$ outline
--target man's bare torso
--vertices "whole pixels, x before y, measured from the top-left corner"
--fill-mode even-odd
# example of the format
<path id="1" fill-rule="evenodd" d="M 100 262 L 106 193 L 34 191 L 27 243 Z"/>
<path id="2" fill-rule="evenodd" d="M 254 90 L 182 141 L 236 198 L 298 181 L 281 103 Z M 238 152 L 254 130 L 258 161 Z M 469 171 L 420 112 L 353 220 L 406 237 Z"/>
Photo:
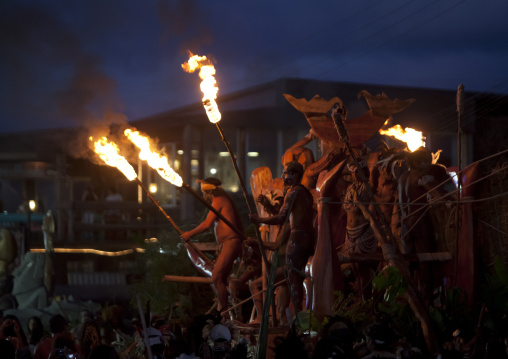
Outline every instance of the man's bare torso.
<path id="1" fill-rule="evenodd" d="M 301 186 L 295 186 L 289 190 L 286 196 L 286 201 L 291 201 L 294 195 L 296 197 L 292 206 L 289 220 L 290 224 L 291 230 L 297 230 L 312 231 L 313 229 L 312 197 L 306 193 L 306 189 Z"/>
<path id="2" fill-rule="evenodd" d="M 238 228 L 241 228 L 240 224 L 240 220 L 236 212 L 235 208 L 228 198 L 220 196 L 221 197 L 214 197 L 212 202 L 212 206 L 219 211 L 222 216 Z M 225 223 L 216 216 L 214 224 L 214 230 L 217 242 L 221 244 L 225 241 L 232 238 L 239 238 L 238 234 Z"/>

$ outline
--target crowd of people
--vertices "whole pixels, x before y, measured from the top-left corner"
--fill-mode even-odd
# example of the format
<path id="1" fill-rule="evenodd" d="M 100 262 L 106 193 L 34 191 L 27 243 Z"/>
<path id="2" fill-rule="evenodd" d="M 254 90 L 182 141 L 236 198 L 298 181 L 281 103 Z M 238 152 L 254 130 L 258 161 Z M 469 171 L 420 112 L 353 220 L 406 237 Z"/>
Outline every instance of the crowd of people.
<path id="1" fill-rule="evenodd" d="M 219 314 L 198 316 L 190 328 L 183 329 L 179 326 L 170 328 L 168 318 L 154 314 L 141 318 L 137 315 L 129 315 L 123 306 L 114 305 L 104 307 L 99 313 L 92 313 L 87 310 L 82 310 L 79 322 L 73 323 L 61 314 L 52 315 L 46 326 L 39 317 L 35 316 L 28 319 L 27 323 L 22 323 L 17 316 L 10 314 L 0 316 L 0 359 L 122 359 L 217 358 L 222 357 L 235 358 L 247 358 L 247 339 L 240 338 L 239 331 L 232 321 L 226 321 Z"/>
<path id="2" fill-rule="evenodd" d="M 125 339 L 131 336 L 135 333 L 121 330 L 127 328 L 114 319 L 115 315 L 107 314 L 121 311 L 119 307 L 112 307 L 95 315 L 86 310 L 82 310 L 80 322 L 73 324 L 61 314 L 52 315 L 46 327 L 38 316 L 29 317 L 25 327 L 16 316 L 11 314 L 0 316 L 0 349 L 1 357 L 7 359 L 15 358 L 20 359 L 70 359 L 74 358 L 91 359 L 104 358 L 113 359 L 122 357 L 117 349 L 116 344 L 120 343 L 119 338 L 123 335 Z M 105 314 L 110 316 L 107 321 L 103 319 Z"/>
<path id="3" fill-rule="evenodd" d="M 123 308 L 117 305 L 104 307 L 99 313 L 92 313 L 87 310 L 82 310 L 79 322 L 71 323 L 67 318 L 60 314 L 52 315 L 46 327 L 38 316 L 32 316 L 24 326 L 16 316 L 11 314 L 0 316 L 0 357 L 7 359 L 15 358 L 31 359 L 94 359 L 105 358 L 109 359 L 122 358 L 145 358 L 146 348 L 143 327 L 139 318 L 128 319 Z M 146 339 L 154 353 L 151 358 L 163 358 L 164 339 L 169 343 L 169 327 L 154 317 L 152 322 L 147 329 L 149 334 Z"/>
<path id="4" fill-rule="evenodd" d="M 39 317 L 31 317 L 26 324 L 26 332 L 16 316 L 10 314 L 1 317 L 0 328 L 0 357 L 4 359 L 169 359 L 208 359 L 217 358 L 240 359 L 255 358 L 256 337 L 239 329 L 234 322 L 221 316 L 219 311 L 211 314 L 197 315 L 187 327 L 171 325 L 167 318 L 154 314 L 144 322 L 136 315 L 130 316 L 118 305 L 104 307 L 98 314 L 83 309 L 79 323 L 72 323 L 61 314 L 52 315 L 46 328 Z M 363 359 L 384 358 L 427 358 L 419 348 L 412 345 L 386 321 L 378 321 L 359 332 L 349 320 L 338 315 L 329 319 L 318 335 L 305 335 L 293 330 L 286 335 L 277 337 L 269 346 L 274 359 L 310 359 L 333 358 Z M 506 342 L 500 337 L 487 343 L 481 358 L 508 359 Z M 466 346 L 457 331 L 454 338 L 437 358 L 466 358 Z"/>

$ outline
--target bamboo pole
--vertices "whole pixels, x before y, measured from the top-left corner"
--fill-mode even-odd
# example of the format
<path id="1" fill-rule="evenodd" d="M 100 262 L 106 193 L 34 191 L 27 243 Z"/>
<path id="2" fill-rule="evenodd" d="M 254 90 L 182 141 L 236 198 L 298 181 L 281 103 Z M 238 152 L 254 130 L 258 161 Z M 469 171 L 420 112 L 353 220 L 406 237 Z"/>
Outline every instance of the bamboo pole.
<path id="1" fill-rule="evenodd" d="M 181 235 L 184 233 L 177 225 L 174 221 L 164 210 L 159 204 L 158 202 L 151 194 L 141 181 L 137 178 L 135 178 L 136 181 L 141 188 L 145 191 L 147 195 L 152 201 L 159 210 L 171 224 L 176 231 Z M 213 262 L 200 250 L 195 246 L 195 244 L 189 241 L 183 241 L 188 245 L 193 248 L 204 261 L 209 265 L 213 265 Z"/>
<path id="2" fill-rule="evenodd" d="M 140 296 L 138 293 L 136 297 L 139 311 L 140 319 L 142 324 L 143 332 L 143 340 L 147 351 L 147 355 L 149 359 L 153 359 L 153 356 L 148 336 L 147 326 L 145 318 L 145 314 L 142 309 Z"/>
<path id="3" fill-rule="evenodd" d="M 253 210 L 248 195 L 243 177 L 240 171 L 236 160 L 236 156 L 234 155 L 221 127 L 217 121 L 216 126 L 221 136 L 221 138 L 227 149 L 231 159 L 241 187 L 242 191 L 244 197 L 250 214 L 257 214 L 257 210 Z M 261 254 L 266 267 L 269 268 L 270 266 L 268 259 L 265 252 L 263 248 L 262 242 L 258 227 L 255 225 L 255 230 L 256 236 Z"/>
<path id="4" fill-rule="evenodd" d="M 135 179 L 135 180 L 138 184 L 144 191 L 149 198 L 155 205 L 159 210 L 171 224 L 173 227 L 180 235 L 184 233 L 178 226 L 174 221 L 164 210 L 159 204 L 158 202 L 151 194 L 141 181 L 140 179 L 136 178 Z"/>
<path id="5" fill-rule="evenodd" d="M 234 155 L 221 127 L 220 126 L 218 122 L 217 121 L 216 126 L 221 136 L 221 138 L 226 147 L 231 159 L 240 184 L 241 189 L 247 205 L 250 214 L 251 213 L 257 213 L 252 210 L 252 208 L 246 188 L 244 180 L 239 168 L 236 160 L 236 156 Z"/>
<path id="6" fill-rule="evenodd" d="M 267 289 L 266 287 L 265 289 L 263 289 L 259 292 L 246 298 L 240 302 L 231 307 L 230 307 L 226 310 L 231 311 L 235 309 L 241 305 L 252 299 L 257 295 L 264 293 L 268 290 Z M 285 283 L 286 282 L 286 278 L 282 280 L 273 284 L 273 288 L 275 288 Z"/>
<path id="7" fill-rule="evenodd" d="M 457 282 L 458 264 L 458 252 L 460 236 L 461 205 L 460 203 L 461 199 L 462 175 L 461 177 L 462 159 L 462 134 L 461 125 L 462 117 L 464 110 L 464 105 L 463 101 L 464 97 L 464 87 L 461 83 L 458 87 L 456 100 L 457 110 L 457 143 L 458 147 L 457 170 L 457 207 L 455 221 L 456 219 L 456 231 L 455 240 L 456 238 L 455 249 L 456 259 L 454 265 L 454 284 L 458 283 Z"/>
<path id="8" fill-rule="evenodd" d="M 268 322 L 270 307 L 273 307 L 274 289 L 273 291 L 276 272 L 279 265 L 279 251 L 282 245 L 281 241 L 278 247 L 272 254 L 273 263 L 269 269 L 269 274 L 267 282 L 266 295 L 263 303 L 261 324 L 258 337 L 258 341 L 256 359 L 266 359 L 266 353 L 268 337 Z M 296 196 L 293 196 L 291 203 L 289 204 L 288 213 L 282 229 L 282 233 L 285 233 L 288 224 L 290 219 L 292 209 Z M 276 318 L 276 309 L 273 308 L 271 317 Z M 295 313 L 297 314 L 299 308 L 295 308 Z M 291 294 L 291 301 L 295 302 L 293 297 Z"/>

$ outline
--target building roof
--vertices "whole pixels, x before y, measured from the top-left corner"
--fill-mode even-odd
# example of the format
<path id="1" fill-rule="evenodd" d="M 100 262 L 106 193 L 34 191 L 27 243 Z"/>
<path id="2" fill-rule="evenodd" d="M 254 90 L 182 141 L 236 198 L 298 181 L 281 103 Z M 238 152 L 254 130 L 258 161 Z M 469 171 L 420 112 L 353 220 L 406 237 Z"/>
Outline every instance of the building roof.
<path id="1" fill-rule="evenodd" d="M 225 95 L 219 95 L 217 102 L 222 115 L 221 126 L 272 128 L 288 128 L 296 126 L 307 126 L 305 117 L 288 103 L 283 95 L 289 94 L 296 98 L 305 98 L 309 100 L 317 95 L 325 99 L 339 97 L 348 109 L 350 117 L 359 116 L 368 110 L 366 100 L 357 97 L 360 91 L 365 90 L 373 95 L 385 93 L 392 99 L 397 98 L 401 100 L 412 98 L 417 100 L 405 110 L 395 115 L 395 122 L 404 127 L 411 127 L 424 132 L 455 132 L 457 119 L 456 106 L 456 91 L 381 85 L 322 81 L 299 79 L 284 78 Z M 206 125 L 208 121 L 206 114 L 201 103 L 186 106 L 130 122 L 135 127 L 148 133 L 154 130 L 174 129 L 189 124 L 197 126 Z M 478 98 L 480 94 L 465 92 L 465 100 Z"/>
<path id="2" fill-rule="evenodd" d="M 296 129 L 305 130 L 310 128 L 304 115 L 297 110 L 284 98 L 284 94 L 289 94 L 294 97 L 310 99 L 317 95 L 325 99 L 339 97 L 347 108 L 350 119 L 362 114 L 369 109 L 364 98 L 358 98 L 358 92 L 365 90 L 373 95 L 385 93 L 392 99 L 403 99 L 414 98 L 415 102 L 401 112 L 394 115 L 393 124 L 399 124 L 403 127 L 410 127 L 428 133 L 457 133 L 457 116 L 456 91 L 423 88 L 310 80 L 306 79 L 283 78 L 277 80 L 219 96 L 217 102 L 222 115 L 221 126 L 226 127 L 287 130 Z M 83 157 L 88 148 L 86 144 L 89 132 L 83 128 L 68 128 L 42 130 L 9 134 L 0 134 L 0 161 L 25 159 L 36 160 L 51 157 L 60 152 L 77 157 Z M 210 126 L 201 102 L 128 122 L 128 124 L 163 142 L 177 142 L 183 138 L 182 132 L 185 125 L 202 126 Z M 462 131 L 474 133 L 475 116 L 506 116 L 508 112 L 508 96 L 504 95 L 473 93 L 465 91 L 465 113 L 462 119 Z"/>

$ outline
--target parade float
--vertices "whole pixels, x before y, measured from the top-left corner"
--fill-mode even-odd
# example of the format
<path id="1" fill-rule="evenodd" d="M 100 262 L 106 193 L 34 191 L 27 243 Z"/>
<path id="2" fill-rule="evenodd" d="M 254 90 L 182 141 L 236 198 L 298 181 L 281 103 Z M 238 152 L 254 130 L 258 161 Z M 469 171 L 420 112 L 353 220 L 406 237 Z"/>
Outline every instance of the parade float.
<path id="1" fill-rule="evenodd" d="M 212 333 L 214 325 L 227 324 L 231 331 L 249 338 L 253 348 L 251 355 L 257 358 L 274 357 L 274 346 L 278 338 L 295 337 L 308 344 L 309 354 L 337 316 L 349 319 L 359 332 L 372 322 L 387 318 L 415 345 L 422 347 L 430 355 L 440 353 L 455 337 L 459 328 L 465 341 L 464 351 L 473 351 L 477 342 L 485 341 L 487 333 L 498 334 L 506 324 L 508 288 L 507 255 L 502 240 L 508 231 L 506 220 L 506 156 L 503 152 L 467 165 L 448 168 L 439 163 L 439 149 L 426 149 L 419 131 L 386 124 L 393 114 L 403 111 L 418 99 L 391 99 L 386 93 L 374 94 L 362 90 L 357 97 L 365 100 L 369 109 L 363 115 L 351 118 L 340 97 L 325 99 L 318 94 L 309 99 L 283 94 L 286 100 L 300 112 L 309 125 L 309 134 L 288 148 L 281 159 L 283 165 L 291 161 L 298 161 L 304 169 L 301 183 L 312 193 L 314 204 L 313 218 L 316 235 L 315 252 L 309 259 L 305 274 L 305 299 L 303 308 L 295 308 L 291 303 L 284 309 L 277 304 L 287 280 L 274 281 L 274 272 L 284 261 L 276 259 L 278 252 L 264 251 L 263 242 L 272 242 L 285 230 L 284 226 L 260 225 L 242 233 L 217 212 L 217 216 L 248 242 L 230 277 L 231 306 L 228 319 L 218 317 L 218 322 L 206 324 L 208 336 L 202 340 L 213 347 Z M 202 70 L 204 83 L 212 87 L 211 95 L 204 91 L 203 105 L 210 121 L 215 126 L 230 155 L 249 213 L 267 215 L 279 209 L 284 197 L 284 186 L 278 174 L 273 174 L 268 167 L 255 168 L 249 179 L 250 194 L 240 173 L 233 153 L 219 123 L 221 117 L 215 99 L 214 81 L 210 77 L 214 71 L 205 57 L 190 58 L 186 71 Z M 215 210 L 175 172 L 154 141 L 134 128 L 126 128 L 122 134 L 138 153 L 140 161 L 144 161 L 169 183 L 186 191 L 210 211 Z M 135 181 L 179 236 L 183 231 L 146 188 L 118 145 L 106 137 L 90 137 L 89 147 L 105 164 L 118 168 L 129 181 Z M 215 256 L 202 252 L 192 241 L 180 242 L 200 276 L 183 276 L 167 273 L 156 279 L 164 282 L 186 282 L 197 286 L 210 285 Z M 355 251 L 351 246 L 351 229 L 347 224 L 347 207 L 353 204 L 373 232 L 374 246 L 362 246 L 363 231 L 356 238 Z M 249 282 L 262 277 L 264 298 L 261 322 L 254 325 L 253 295 L 249 292 Z M 49 269 L 40 264 L 37 290 L 25 293 L 31 301 L 41 299 L 50 280 Z M 3 264 L 12 260 L 12 239 L 4 232 L 1 243 Z M 353 172 L 360 174 L 366 196 L 359 199 L 350 189 L 354 183 Z M 373 148 L 368 147 L 372 138 L 384 134 L 386 141 Z M 418 136 L 416 147 L 404 136 L 413 131 Z M 319 153 L 313 153 L 307 145 L 313 141 L 318 143 Z M 210 297 L 212 313 L 217 302 Z"/>

